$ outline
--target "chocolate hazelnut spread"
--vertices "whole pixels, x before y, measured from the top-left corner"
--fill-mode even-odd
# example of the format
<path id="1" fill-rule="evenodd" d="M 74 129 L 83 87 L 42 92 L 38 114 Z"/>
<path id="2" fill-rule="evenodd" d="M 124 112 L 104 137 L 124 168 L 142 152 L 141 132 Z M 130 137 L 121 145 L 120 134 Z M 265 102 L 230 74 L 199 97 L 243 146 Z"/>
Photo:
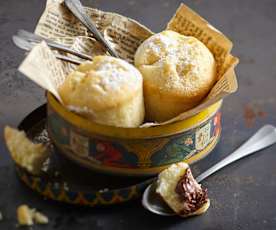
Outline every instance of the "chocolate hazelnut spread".
<path id="1" fill-rule="evenodd" d="M 180 201 L 183 202 L 183 209 L 180 214 L 182 215 L 186 215 L 190 214 L 194 212 L 203 206 L 203 204 L 207 202 L 208 198 L 207 191 L 207 189 L 201 187 L 196 181 L 193 177 L 190 169 L 188 168 L 185 173 L 180 179 L 177 184 L 175 191 L 179 196 Z"/>

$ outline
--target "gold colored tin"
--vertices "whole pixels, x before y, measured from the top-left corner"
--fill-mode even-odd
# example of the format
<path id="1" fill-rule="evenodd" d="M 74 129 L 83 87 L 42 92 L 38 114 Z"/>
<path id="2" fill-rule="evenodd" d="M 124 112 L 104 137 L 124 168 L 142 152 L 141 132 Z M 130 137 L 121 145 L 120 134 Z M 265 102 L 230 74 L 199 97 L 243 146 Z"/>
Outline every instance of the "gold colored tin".
<path id="1" fill-rule="evenodd" d="M 196 115 L 185 120 L 169 124 L 159 126 L 144 128 L 124 128 L 101 125 L 80 116 L 75 113 L 71 112 L 58 102 L 54 96 L 48 93 L 48 117 L 47 119 L 49 135 L 58 151 L 81 165 L 97 171 L 130 176 L 138 176 L 155 175 L 174 162 L 184 161 L 191 164 L 207 155 L 216 145 L 220 136 L 221 128 L 220 118 L 221 116 L 220 109 L 222 101 L 216 103 L 205 109 Z"/>

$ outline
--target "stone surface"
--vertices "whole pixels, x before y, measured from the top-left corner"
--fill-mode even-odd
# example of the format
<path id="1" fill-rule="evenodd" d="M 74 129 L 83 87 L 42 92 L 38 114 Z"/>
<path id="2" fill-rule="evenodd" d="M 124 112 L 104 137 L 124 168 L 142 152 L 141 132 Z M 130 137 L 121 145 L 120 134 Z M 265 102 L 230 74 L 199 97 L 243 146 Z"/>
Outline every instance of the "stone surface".
<path id="1" fill-rule="evenodd" d="M 43 226 L 36 226 L 35 229 L 140 229 L 274 229 L 276 225 L 275 199 L 276 181 L 276 145 L 238 162 L 224 169 L 220 172 L 204 181 L 204 185 L 209 189 L 209 195 L 211 199 L 211 206 L 208 212 L 203 216 L 187 219 L 161 217 L 152 214 L 143 209 L 139 201 L 135 201 L 122 205 L 106 208 L 81 208 L 44 200 L 24 186 L 16 177 L 14 169 L 3 142 L 3 128 L 5 124 L 17 125 L 27 114 L 38 106 L 45 102 L 44 93 L 41 89 L 16 71 L 17 67 L 24 56 L 23 52 L 12 44 L 11 37 L 18 29 L 33 29 L 43 9 L 45 1 L 31 0 L 20 1 L 16 0 L 2 1 L 0 3 L 0 178 L 0 210 L 5 218 L 0 223 L 0 229 L 16 229 L 16 207 L 20 204 L 24 203 L 43 211 L 50 219 L 49 225 Z M 226 99 L 223 108 L 223 134 L 220 142 L 211 155 L 192 167 L 196 175 L 227 155 L 235 149 L 259 128 L 266 123 L 276 124 L 275 88 L 276 82 L 276 33 L 275 29 L 276 15 L 276 1 L 272 0 L 257 1 L 257 0 L 232 1 L 222 0 L 188 0 L 184 2 L 206 18 L 209 22 L 229 36 L 234 43 L 233 53 L 240 58 L 240 63 L 237 69 L 237 74 L 240 87 L 238 93 Z M 115 1 L 83 0 L 84 4 L 105 10 L 117 12 L 135 19 L 157 32 L 163 29 L 181 1 L 177 0 L 119 0 Z"/>

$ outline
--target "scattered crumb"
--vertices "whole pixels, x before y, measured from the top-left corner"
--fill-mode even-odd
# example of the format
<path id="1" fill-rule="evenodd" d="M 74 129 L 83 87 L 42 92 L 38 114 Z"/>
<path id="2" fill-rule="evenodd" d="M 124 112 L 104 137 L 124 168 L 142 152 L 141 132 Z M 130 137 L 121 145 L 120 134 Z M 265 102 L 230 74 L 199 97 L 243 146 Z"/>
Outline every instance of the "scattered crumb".
<path id="1" fill-rule="evenodd" d="M 34 209 L 32 209 L 26 205 L 20 205 L 17 209 L 17 214 L 18 224 L 21 226 L 31 226 L 35 224 L 33 223 L 40 224 L 46 224 L 49 222 L 48 217 L 43 214 L 39 212 Z"/>
<path id="2" fill-rule="evenodd" d="M 34 225 L 33 224 L 33 220 L 32 215 L 33 217 L 33 211 L 26 205 L 22 205 L 17 208 L 17 218 L 19 225 L 30 226 Z"/>
<path id="3" fill-rule="evenodd" d="M 48 221 L 48 217 L 43 214 L 39 212 L 35 212 L 33 218 L 35 222 L 35 223 L 40 224 L 48 224 L 49 220 Z"/>
<path id="4" fill-rule="evenodd" d="M 108 192 L 110 190 L 108 188 L 105 188 L 98 191 L 101 193 Z"/>
<path id="5" fill-rule="evenodd" d="M 65 191 L 69 191 L 69 187 L 66 181 L 65 183 L 64 181 L 63 186 L 63 187 Z"/>

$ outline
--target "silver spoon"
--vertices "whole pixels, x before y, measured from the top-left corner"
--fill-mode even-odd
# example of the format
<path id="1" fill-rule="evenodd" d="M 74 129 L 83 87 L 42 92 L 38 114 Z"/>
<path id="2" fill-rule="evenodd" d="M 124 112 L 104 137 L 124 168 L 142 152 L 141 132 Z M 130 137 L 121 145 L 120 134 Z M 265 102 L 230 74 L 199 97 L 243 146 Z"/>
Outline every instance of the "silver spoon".
<path id="1" fill-rule="evenodd" d="M 266 125 L 261 128 L 250 138 L 234 152 L 210 168 L 203 173 L 199 175 L 196 179 L 197 182 L 200 182 L 209 176 L 226 166 L 246 156 L 248 156 L 273 144 L 276 143 L 276 128 L 271 125 Z M 142 202 L 143 206 L 148 210 L 156 214 L 166 216 L 171 216 L 176 215 L 162 200 L 155 192 L 156 188 L 156 181 L 148 186 L 145 191 L 143 195 Z"/>
<path id="2" fill-rule="evenodd" d="M 98 30 L 93 22 L 87 15 L 85 11 L 83 6 L 79 0 L 66 0 L 64 1 L 66 6 L 72 13 L 76 18 L 78 18 L 83 25 L 88 28 L 89 31 L 94 35 L 95 39 L 101 43 L 108 51 L 112 56 L 120 58 L 119 57 L 119 56 L 116 52 L 110 45 L 108 42 L 102 35 Z"/>

